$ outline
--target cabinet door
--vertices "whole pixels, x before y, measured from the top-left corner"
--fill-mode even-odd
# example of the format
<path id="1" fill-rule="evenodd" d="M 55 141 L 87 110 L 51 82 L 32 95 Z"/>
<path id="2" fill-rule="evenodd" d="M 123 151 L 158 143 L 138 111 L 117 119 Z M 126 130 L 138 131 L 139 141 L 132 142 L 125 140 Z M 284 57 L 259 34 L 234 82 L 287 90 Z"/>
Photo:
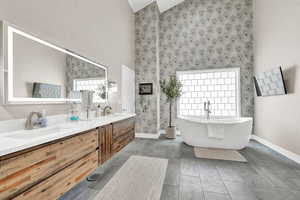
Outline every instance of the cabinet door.
<path id="1" fill-rule="evenodd" d="M 62 169 L 70 165 L 98 148 L 98 139 L 96 130 L 95 130 L 67 139 L 60 140 L 54 143 L 44 145 L 37 149 L 16 155 L 16 156 L 0 161 L 0 199 L 8 199 L 26 190 L 34 185 L 56 173 Z"/>
<path id="2" fill-rule="evenodd" d="M 100 150 L 99 160 L 100 164 L 102 164 L 111 158 L 112 152 L 112 125 L 108 125 L 99 128 L 99 136 Z"/>
<path id="3" fill-rule="evenodd" d="M 98 162 L 98 151 L 94 151 L 94 152 L 88 155 L 54 175 L 31 188 L 25 192 L 13 199 L 17 200 L 53 200 L 57 199 L 69 190 L 97 168 Z"/>

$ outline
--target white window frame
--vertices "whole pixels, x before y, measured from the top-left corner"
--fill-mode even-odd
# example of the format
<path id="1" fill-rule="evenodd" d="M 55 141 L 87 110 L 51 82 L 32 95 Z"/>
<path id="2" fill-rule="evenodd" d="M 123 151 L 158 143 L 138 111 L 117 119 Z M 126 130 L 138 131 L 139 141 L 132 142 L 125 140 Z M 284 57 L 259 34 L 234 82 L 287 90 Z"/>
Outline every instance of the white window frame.
<path id="1" fill-rule="evenodd" d="M 73 90 L 75 91 L 79 91 L 77 88 L 76 82 L 79 81 L 83 81 L 98 80 L 102 78 L 100 77 L 96 77 L 92 78 L 84 78 L 74 79 L 73 82 Z M 107 101 L 105 100 L 98 102 L 94 102 L 97 103 L 104 103 Z M 103 80 L 104 84 L 106 84 L 106 80 L 105 79 Z M 107 86 L 106 87 L 107 89 Z"/>
<path id="2" fill-rule="evenodd" d="M 212 69 L 196 70 L 178 71 L 176 71 L 176 76 L 179 80 L 179 76 L 185 74 L 199 73 L 222 72 L 235 72 L 237 75 L 235 83 L 236 87 L 236 102 L 237 116 L 234 117 L 238 117 L 237 118 L 241 116 L 241 93 L 240 72 L 240 68 L 236 68 L 231 67 L 231 68 Z M 177 116 L 180 116 L 179 112 L 180 106 L 180 97 L 179 100 L 177 102 Z M 218 117 L 212 116 L 215 118 L 234 118 L 231 116 L 222 116 Z M 204 115 L 203 115 L 199 117 L 204 117 Z M 189 115 L 183 115 L 186 116 L 191 116 Z"/>

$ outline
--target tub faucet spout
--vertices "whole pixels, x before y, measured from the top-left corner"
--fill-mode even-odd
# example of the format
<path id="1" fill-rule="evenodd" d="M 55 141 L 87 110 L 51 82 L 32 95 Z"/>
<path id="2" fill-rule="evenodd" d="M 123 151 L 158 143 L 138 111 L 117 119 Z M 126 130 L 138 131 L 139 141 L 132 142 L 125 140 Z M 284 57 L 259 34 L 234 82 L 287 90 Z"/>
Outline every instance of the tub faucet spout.
<path id="1" fill-rule="evenodd" d="M 204 110 L 206 113 L 206 119 L 209 120 L 210 118 L 211 111 L 210 106 L 211 105 L 210 101 L 206 101 L 208 102 L 204 102 Z"/>

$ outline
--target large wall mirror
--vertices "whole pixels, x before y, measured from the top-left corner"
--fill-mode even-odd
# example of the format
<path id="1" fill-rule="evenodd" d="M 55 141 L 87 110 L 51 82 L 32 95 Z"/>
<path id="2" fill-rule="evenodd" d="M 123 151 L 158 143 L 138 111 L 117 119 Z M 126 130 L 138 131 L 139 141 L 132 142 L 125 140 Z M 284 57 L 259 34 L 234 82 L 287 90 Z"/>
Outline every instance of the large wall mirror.
<path id="1" fill-rule="evenodd" d="M 46 103 L 61 103 L 69 101 L 80 101 L 80 90 L 89 90 L 94 91 L 94 103 L 105 103 L 107 100 L 107 68 L 104 66 L 79 55 L 68 50 L 52 44 L 41 39 L 6 23 L 2 23 L 3 44 L 2 47 L 4 59 L 3 60 L 3 79 L 4 90 L 3 88 L 4 103 L 11 104 Z"/>

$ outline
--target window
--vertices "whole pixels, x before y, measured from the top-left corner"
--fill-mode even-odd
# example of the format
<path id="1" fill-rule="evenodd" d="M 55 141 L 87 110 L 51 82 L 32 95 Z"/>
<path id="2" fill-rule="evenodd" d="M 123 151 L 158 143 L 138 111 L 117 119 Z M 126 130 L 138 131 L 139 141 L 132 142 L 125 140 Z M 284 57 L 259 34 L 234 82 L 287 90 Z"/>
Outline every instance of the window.
<path id="1" fill-rule="evenodd" d="M 183 85 L 183 94 L 180 98 L 178 102 L 178 114 L 185 116 L 205 116 L 204 106 L 204 102 L 209 101 L 211 102 L 211 116 L 216 118 L 227 117 L 239 117 L 240 102 L 239 98 L 240 94 L 239 83 L 239 76 L 240 72 L 239 68 L 228 68 L 226 69 L 203 70 L 199 71 L 183 71 L 177 72 L 177 76 Z"/>
<path id="2" fill-rule="evenodd" d="M 73 81 L 74 91 L 86 90 L 95 91 L 93 99 L 94 104 L 95 103 L 103 103 L 105 102 L 105 98 L 101 98 L 101 96 L 102 92 L 105 96 L 105 91 L 106 89 L 105 84 L 105 80 L 104 80 L 100 78 L 90 78 L 86 79 L 76 79 Z"/>

